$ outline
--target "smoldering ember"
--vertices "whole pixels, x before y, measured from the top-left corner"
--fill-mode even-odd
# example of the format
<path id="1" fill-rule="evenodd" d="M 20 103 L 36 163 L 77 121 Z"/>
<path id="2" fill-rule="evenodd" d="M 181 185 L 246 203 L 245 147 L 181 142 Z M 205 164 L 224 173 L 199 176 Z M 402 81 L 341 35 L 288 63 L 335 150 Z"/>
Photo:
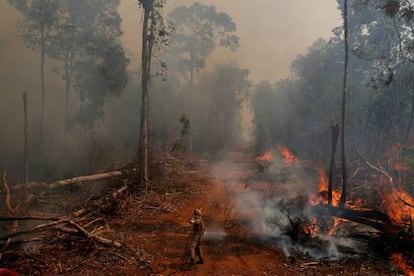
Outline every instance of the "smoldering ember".
<path id="1" fill-rule="evenodd" d="M 413 0 L 362 1 L 358 0 L 301 0 L 287 1 L 207 0 L 201 1 L 175 0 L 0 0 L 0 126 L 0 275 L 414 275 L 414 81 Z"/>

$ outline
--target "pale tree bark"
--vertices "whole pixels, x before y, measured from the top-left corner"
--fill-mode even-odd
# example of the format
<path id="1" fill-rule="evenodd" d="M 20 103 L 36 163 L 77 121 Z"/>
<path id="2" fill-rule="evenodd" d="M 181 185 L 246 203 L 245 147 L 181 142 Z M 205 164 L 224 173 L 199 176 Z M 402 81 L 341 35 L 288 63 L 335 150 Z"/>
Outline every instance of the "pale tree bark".
<path id="1" fill-rule="evenodd" d="M 348 41 L 348 1 L 344 0 L 344 11 L 343 15 L 344 19 L 344 47 L 345 45 L 344 54 L 344 74 L 343 83 L 342 104 L 341 113 L 342 111 L 341 120 L 341 154 L 342 176 L 342 192 L 341 197 L 339 203 L 339 207 L 343 207 L 346 201 L 347 191 L 346 154 L 346 132 L 345 134 L 346 126 L 346 104 L 348 89 L 348 81 L 349 69 L 348 62 L 349 58 L 348 54 L 349 50 Z"/>
<path id="2" fill-rule="evenodd" d="M 24 117 L 24 147 L 25 173 L 25 185 L 27 186 L 29 182 L 29 163 L 28 154 L 29 150 L 28 141 L 28 122 L 27 103 L 27 91 L 24 91 L 23 93 L 23 97 Z"/>
<path id="3" fill-rule="evenodd" d="M 193 122 L 194 118 L 193 113 L 193 93 L 194 81 L 193 76 L 194 78 L 194 71 L 192 67 L 190 70 L 190 100 L 189 109 L 190 107 L 189 116 L 190 123 L 189 134 L 189 152 L 192 153 L 193 149 Z"/>
<path id="4" fill-rule="evenodd" d="M 67 138 L 67 134 L 69 127 L 69 106 L 70 96 L 72 84 L 72 74 L 73 58 L 68 58 L 70 57 L 65 56 L 64 64 L 65 76 L 65 105 L 64 109 L 65 115 L 64 113 L 65 119 L 64 117 L 65 123 L 64 121 L 65 127 L 64 133 L 63 150 L 64 154 L 62 155 L 66 156 Z"/>
<path id="5" fill-rule="evenodd" d="M 339 132 L 339 128 L 337 124 L 331 127 L 332 135 L 332 146 L 330 163 L 329 170 L 329 176 L 328 181 L 329 179 L 328 188 L 328 204 L 332 206 L 332 198 L 333 184 L 333 180 L 335 161 L 335 157 Z"/>
<path id="6" fill-rule="evenodd" d="M 138 182 L 147 189 L 149 188 L 149 184 L 148 165 L 149 161 L 148 146 L 149 122 L 149 94 L 150 76 L 151 62 L 152 48 L 154 40 L 153 28 L 154 25 L 151 18 L 154 0 L 147 0 L 141 2 L 144 9 L 144 17 L 142 33 L 142 46 L 141 65 L 142 69 L 141 76 L 141 114 L 140 139 L 138 157 L 140 165 L 140 178 Z"/>
<path id="7" fill-rule="evenodd" d="M 41 107 L 40 128 L 40 135 L 39 139 L 41 144 L 43 140 L 44 124 L 44 117 L 45 101 L 46 97 L 45 93 L 44 76 L 45 53 L 45 33 L 44 28 L 42 28 L 41 33 L 41 50 L 40 71 L 40 79 L 41 99 Z"/>

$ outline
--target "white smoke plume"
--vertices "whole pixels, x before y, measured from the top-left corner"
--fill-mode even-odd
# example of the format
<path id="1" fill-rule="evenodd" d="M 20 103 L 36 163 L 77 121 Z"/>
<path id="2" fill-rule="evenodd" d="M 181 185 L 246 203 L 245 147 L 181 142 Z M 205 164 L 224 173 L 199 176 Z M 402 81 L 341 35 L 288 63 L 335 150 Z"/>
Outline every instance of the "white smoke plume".
<path id="1" fill-rule="evenodd" d="M 329 259 L 337 259 L 342 257 L 339 247 L 358 248 L 358 246 L 348 239 L 322 235 L 314 237 L 321 241 L 321 246 L 308 246 L 302 242 L 292 239 L 288 232 L 292 229 L 292 224 L 299 221 L 309 222 L 312 217 L 306 207 L 308 203 L 308 198 L 311 192 L 317 192 L 318 186 L 318 176 L 309 173 L 309 163 L 301 162 L 294 163 L 287 166 L 282 157 L 278 157 L 278 153 L 273 153 L 274 158 L 272 165 L 268 168 L 268 173 L 275 176 L 274 183 L 269 183 L 269 179 L 263 180 L 253 178 L 245 185 L 246 189 L 240 189 L 243 178 L 238 181 L 233 176 L 222 174 L 226 172 L 242 171 L 246 168 L 235 169 L 237 164 L 230 161 L 222 162 L 212 170 L 213 175 L 218 179 L 225 181 L 226 189 L 233 198 L 234 204 L 232 212 L 236 217 L 248 223 L 242 223 L 251 235 L 265 240 L 269 240 L 284 252 L 286 256 L 291 256 L 296 251 L 316 259 L 324 258 Z M 214 236 L 212 231 L 209 235 Z"/>

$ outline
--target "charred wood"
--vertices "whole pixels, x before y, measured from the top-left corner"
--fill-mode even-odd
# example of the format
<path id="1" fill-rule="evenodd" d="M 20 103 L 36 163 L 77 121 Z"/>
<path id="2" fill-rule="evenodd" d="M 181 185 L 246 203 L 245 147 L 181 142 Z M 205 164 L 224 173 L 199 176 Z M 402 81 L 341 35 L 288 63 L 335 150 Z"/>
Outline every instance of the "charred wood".
<path id="1" fill-rule="evenodd" d="M 368 211 L 364 210 L 358 210 L 342 208 L 332 206 L 324 205 L 320 205 L 316 206 L 311 206 L 311 210 L 316 214 L 324 216 L 332 216 L 345 219 L 372 227 L 377 230 L 384 233 L 390 234 L 394 234 L 401 230 L 401 226 L 396 225 L 392 224 L 390 218 L 384 213 L 379 211 L 373 210 Z"/>

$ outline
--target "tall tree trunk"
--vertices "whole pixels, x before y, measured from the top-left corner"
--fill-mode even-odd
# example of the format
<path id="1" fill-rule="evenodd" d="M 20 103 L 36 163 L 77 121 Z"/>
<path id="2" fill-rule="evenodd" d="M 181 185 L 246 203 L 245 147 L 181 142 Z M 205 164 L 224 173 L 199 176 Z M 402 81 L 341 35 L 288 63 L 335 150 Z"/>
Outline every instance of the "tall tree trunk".
<path id="1" fill-rule="evenodd" d="M 333 181 L 333 174 L 335 162 L 335 157 L 338 139 L 339 133 L 339 127 L 337 124 L 331 127 L 332 135 L 332 147 L 330 165 L 329 169 L 328 188 L 328 204 L 332 206 L 332 201 Z"/>
<path id="2" fill-rule="evenodd" d="M 45 96 L 44 77 L 44 73 L 45 53 L 45 39 L 44 28 L 42 28 L 41 33 L 41 50 L 40 71 L 40 79 L 41 99 L 41 107 L 40 128 L 40 134 L 39 139 L 41 144 L 43 140 L 44 122 L 44 116 L 45 102 L 46 94 Z"/>
<path id="3" fill-rule="evenodd" d="M 189 130 L 189 152 L 192 153 L 193 147 L 193 106 L 193 84 L 194 86 L 193 80 L 194 72 L 192 67 L 190 70 L 190 100 L 189 109 L 190 107 L 189 114 L 190 127 Z"/>
<path id="4" fill-rule="evenodd" d="M 64 131 L 63 152 L 64 156 L 66 155 L 67 131 L 68 133 L 69 123 L 69 104 L 71 89 L 71 82 L 72 78 L 69 67 L 70 68 L 71 67 L 70 63 L 73 61 L 69 61 L 67 56 L 65 56 L 64 68 L 65 72 L 65 88 L 64 119 L 64 127 L 65 127 Z"/>
<path id="5" fill-rule="evenodd" d="M 347 192 L 346 155 L 346 135 L 345 131 L 346 127 L 346 103 L 348 87 L 348 59 L 349 61 L 348 52 L 348 10 L 347 12 L 348 6 L 348 1 L 344 0 L 344 15 L 343 13 L 344 21 L 344 41 L 345 47 L 344 52 L 344 68 L 343 89 L 342 98 L 341 133 L 341 153 L 342 175 L 342 192 L 341 197 L 339 203 L 339 207 L 344 207 L 346 200 Z"/>
<path id="6" fill-rule="evenodd" d="M 409 136 L 411 131 L 413 118 L 414 114 L 414 90 L 412 93 L 412 97 L 411 108 L 409 122 L 407 127 L 407 131 L 405 139 L 405 143 L 408 143 Z"/>
<path id="7" fill-rule="evenodd" d="M 29 150 L 28 141 L 28 122 L 27 103 L 27 91 L 24 91 L 23 93 L 23 97 L 24 117 L 24 147 L 25 173 L 25 184 L 27 188 L 27 186 L 29 182 L 29 163 L 28 154 Z"/>
<path id="8" fill-rule="evenodd" d="M 152 31 L 154 25 L 152 21 L 150 25 L 150 18 L 153 6 L 153 0 L 142 1 L 142 3 L 144 10 L 144 17 L 142 35 L 142 57 L 141 61 L 142 65 L 141 82 L 142 87 L 141 88 L 141 115 L 140 136 L 139 153 L 138 153 L 140 165 L 140 178 L 139 182 L 147 189 L 149 188 L 148 165 L 148 145 L 149 123 L 149 90 L 152 47 L 154 38 Z"/>
<path id="9" fill-rule="evenodd" d="M 94 122 L 93 117 L 91 122 L 90 143 L 90 170 L 91 174 L 94 174 L 95 162 L 95 151 L 94 144 Z"/>

